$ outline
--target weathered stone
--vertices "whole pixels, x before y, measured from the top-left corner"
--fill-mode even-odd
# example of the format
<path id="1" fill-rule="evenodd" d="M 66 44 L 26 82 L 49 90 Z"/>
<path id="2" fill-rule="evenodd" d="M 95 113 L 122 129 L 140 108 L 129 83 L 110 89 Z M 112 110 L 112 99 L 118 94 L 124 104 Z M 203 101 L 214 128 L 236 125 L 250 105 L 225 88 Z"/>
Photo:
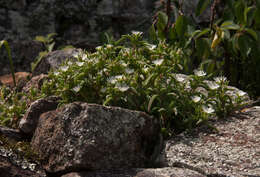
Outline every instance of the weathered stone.
<path id="1" fill-rule="evenodd" d="M 24 134 L 17 129 L 14 129 L 6 127 L 0 125 L 0 137 L 2 134 L 2 136 L 12 139 L 17 140 L 15 141 L 20 141 L 24 139 L 25 138 Z"/>
<path id="2" fill-rule="evenodd" d="M 40 177 L 44 175 L 36 174 L 38 173 L 34 172 L 29 170 L 26 170 L 21 167 L 15 165 L 11 163 L 11 161 L 6 157 L 4 157 L 0 155 L 0 176 L 3 177 L 35 177 Z"/>
<path id="3" fill-rule="evenodd" d="M 74 102 L 56 110 L 45 113 L 41 115 L 38 125 L 31 142 L 32 147 L 38 152 L 43 161 L 42 165 L 50 173 L 59 173 L 71 171 L 77 171 L 82 169 L 89 170 L 121 168 L 142 168 L 150 165 L 159 137 L 159 133 L 160 129 L 158 120 L 149 116 L 144 113 L 116 107 L 107 107 L 99 105 L 79 102 Z"/>
<path id="4" fill-rule="evenodd" d="M 30 73 L 26 72 L 16 72 L 15 74 L 15 78 L 17 86 L 20 88 L 22 88 L 28 80 L 28 79 L 31 75 Z M 12 74 L 8 74 L 6 75 L 0 76 L 0 82 L 5 85 L 11 87 L 15 86 L 14 85 Z"/>
<path id="5" fill-rule="evenodd" d="M 50 33 L 57 33 L 56 41 L 57 46 L 72 45 L 76 47 L 92 49 L 100 44 L 101 34 L 106 31 L 112 33 L 116 38 L 133 30 L 147 31 L 151 23 L 151 18 L 153 11 L 153 5 L 154 1 L 148 0 L 90 0 L 80 0 L 66 1 L 60 0 L 44 1 L 40 0 L 30 1 L 23 0 L 19 1 L 13 0 L 0 0 L 0 40 L 4 39 L 8 40 L 12 49 L 15 68 L 20 68 L 21 63 L 27 67 L 26 71 L 30 71 L 30 62 L 32 62 L 39 53 L 39 47 L 43 50 L 43 46 L 37 44 L 37 50 L 34 49 L 35 45 L 33 39 L 38 35 L 46 35 Z M 24 46 L 25 40 L 27 44 L 31 44 L 23 50 L 28 52 L 23 59 L 20 49 Z M 6 68 L 8 64 L 6 56 L 3 60 L 2 56 L 0 59 L 1 63 L 4 62 L 1 68 Z"/>
<path id="6" fill-rule="evenodd" d="M 192 133 L 183 133 L 170 139 L 165 142 L 166 145 L 162 155 L 169 164 L 166 166 L 177 167 L 181 167 L 193 170 L 199 171 L 206 174 L 208 176 L 234 176 L 238 177 L 253 176 L 259 176 L 260 172 L 260 155 L 259 151 L 260 147 L 260 106 L 256 106 L 251 108 L 244 110 L 238 114 L 229 117 L 226 120 L 209 122 L 218 129 L 218 132 L 212 131 L 206 126 L 200 127 L 192 131 Z"/>
<path id="7" fill-rule="evenodd" d="M 48 77 L 49 76 L 45 74 L 42 74 L 32 77 L 30 81 L 26 83 L 22 90 L 24 93 L 28 93 L 31 91 L 29 90 L 33 88 L 36 89 L 40 89 L 43 84 L 44 80 L 46 80 Z"/>
<path id="8" fill-rule="evenodd" d="M 34 70 L 32 74 L 35 76 L 41 74 L 47 74 L 50 69 L 56 69 L 64 62 L 68 59 L 73 59 L 75 55 L 79 55 L 82 51 L 81 49 L 67 49 L 63 50 L 59 50 L 51 52 L 41 59 L 41 60 L 37 65 Z"/>
<path id="9" fill-rule="evenodd" d="M 58 105 L 58 102 L 59 98 L 55 96 L 50 96 L 52 97 L 43 98 L 36 101 L 31 104 L 23 118 L 21 120 L 19 124 L 19 129 L 23 132 L 31 135 L 33 134 L 38 122 L 40 115 L 45 112 L 56 109 Z"/>
<path id="10" fill-rule="evenodd" d="M 166 167 L 168 168 L 146 169 L 136 169 L 116 170 L 103 170 L 92 172 L 74 172 L 63 175 L 62 177 L 110 177 L 114 176 L 119 177 L 171 177 L 169 176 L 176 177 L 206 177 L 206 176 L 195 171 L 190 170 L 188 169 L 180 168 L 176 168 Z"/>

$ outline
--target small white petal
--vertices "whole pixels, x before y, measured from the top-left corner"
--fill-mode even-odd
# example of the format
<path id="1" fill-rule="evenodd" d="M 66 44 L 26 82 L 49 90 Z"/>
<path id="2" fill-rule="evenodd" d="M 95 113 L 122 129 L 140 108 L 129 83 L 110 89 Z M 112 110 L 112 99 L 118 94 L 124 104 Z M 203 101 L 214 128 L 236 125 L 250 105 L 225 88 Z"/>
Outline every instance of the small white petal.
<path id="1" fill-rule="evenodd" d="M 69 66 L 62 66 L 60 67 L 61 71 L 66 72 L 68 70 Z"/>
<path id="2" fill-rule="evenodd" d="M 79 66 L 83 66 L 84 64 L 84 62 L 77 62 L 75 63 Z"/>
<path id="3" fill-rule="evenodd" d="M 79 86 L 74 87 L 72 90 L 76 92 L 79 92 L 81 88 L 81 86 L 77 85 Z"/>
<path id="4" fill-rule="evenodd" d="M 156 59 L 158 60 L 154 60 L 153 63 L 153 64 L 157 65 L 161 65 L 162 64 L 164 60 L 162 59 Z"/>
<path id="5" fill-rule="evenodd" d="M 105 46 L 108 48 L 112 48 L 114 46 L 110 44 L 109 44 Z"/>
<path id="6" fill-rule="evenodd" d="M 125 84 L 117 84 L 116 87 L 117 88 L 122 92 L 124 92 L 128 90 L 129 88 L 130 87 Z"/>
<path id="7" fill-rule="evenodd" d="M 102 46 L 98 46 L 97 45 L 96 50 L 101 50 L 102 48 Z"/>
<path id="8" fill-rule="evenodd" d="M 219 77 L 215 77 L 214 79 L 217 83 L 221 83 L 226 81 L 227 80 L 226 77 L 221 76 Z"/>
<path id="9" fill-rule="evenodd" d="M 148 44 L 148 48 L 151 50 L 153 50 L 158 46 L 150 44 L 149 46 Z"/>
<path id="10" fill-rule="evenodd" d="M 194 74 L 197 76 L 201 77 L 206 75 L 206 73 L 202 70 L 194 70 Z"/>
<path id="11" fill-rule="evenodd" d="M 176 73 L 175 78 L 178 82 L 182 82 L 186 79 L 180 75 L 177 75 Z"/>
<path id="12" fill-rule="evenodd" d="M 201 97 L 197 96 L 193 96 L 192 98 L 193 102 L 197 103 L 198 102 L 201 100 Z"/>
<path id="13" fill-rule="evenodd" d="M 54 73 L 55 76 L 58 76 L 59 74 L 58 70 L 57 72 L 56 70 Z"/>
<path id="14" fill-rule="evenodd" d="M 202 106 L 203 111 L 206 113 L 210 114 L 214 112 L 214 111 L 213 107 L 209 105 L 207 106 L 203 105 L 205 106 Z"/>
<path id="15" fill-rule="evenodd" d="M 142 35 L 143 33 L 144 32 L 136 31 L 132 31 L 132 34 L 137 35 Z"/>
<path id="16" fill-rule="evenodd" d="M 244 92 L 240 90 L 239 90 L 237 94 L 239 94 L 237 95 L 241 97 L 246 95 L 246 92 Z"/>
<path id="17" fill-rule="evenodd" d="M 214 90 L 219 88 L 219 85 L 217 83 L 210 81 L 212 82 L 208 82 L 207 84 L 211 90 Z"/>

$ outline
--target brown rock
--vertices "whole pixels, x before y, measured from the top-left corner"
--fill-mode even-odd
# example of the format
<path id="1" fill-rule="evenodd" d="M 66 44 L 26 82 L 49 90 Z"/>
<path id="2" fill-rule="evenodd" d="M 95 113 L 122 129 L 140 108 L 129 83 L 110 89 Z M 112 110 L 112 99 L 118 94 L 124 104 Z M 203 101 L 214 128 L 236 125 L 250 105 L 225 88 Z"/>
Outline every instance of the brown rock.
<path id="1" fill-rule="evenodd" d="M 40 175 L 35 172 L 29 170 L 25 170 L 20 167 L 13 164 L 11 162 L 7 157 L 4 157 L 0 155 L 0 176 L 3 177 L 41 177 L 41 175 Z"/>
<path id="2" fill-rule="evenodd" d="M 32 135 L 38 123 L 38 120 L 41 114 L 48 111 L 56 109 L 58 105 L 58 102 L 59 98 L 55 96 L 51 96 L 49 97 L 40 99 L 33 102 L 27 110 L 24 116 L 21 120 L 19 124 L 19 129 L 24 133 Z"/>
<path id="3" fill-rule="evenodd" d="M 22 91 L 26 93 L 29 93 L 31 88 L 40 89 L 45 79 L 46 80 L 48 77 L 49 76 L 45 74 L 42 74 L 32 77 L 30 81 L 26 83 L 27 84 L 23 87 Z"/>
<path id="4" fill-rule="evenodd" d="M 16 72 L 15 75 L 16 83 L 18 87 L 22 88 L 28 80 L 28 79 L 31 75 L 30 73 L 26 72 Z M 8 74 L 6 75 L 0 76 L 0 82 L 5 85 L 11 87 L 15 86 L 14 85 L 13 81 L 12 74 Z"/>
<path id="5" fill-rule="evenodd" d="M 43 167 L 50 173 L 58 173 L 81 169 L 92 170 L 118 168 L 126 168 L 145 167 L 149 164 L 157 142 L 160 128 L 157 119 L 151 117 L 144 113 L 115 107 L 107 107 L 99 105 L 76 102 L 67 105 L 57 110 L 48 112 L 41 115 L 38 125 L 31 142 L 32 148 L 39 153 L 41 159 L 43 159 Z"/>

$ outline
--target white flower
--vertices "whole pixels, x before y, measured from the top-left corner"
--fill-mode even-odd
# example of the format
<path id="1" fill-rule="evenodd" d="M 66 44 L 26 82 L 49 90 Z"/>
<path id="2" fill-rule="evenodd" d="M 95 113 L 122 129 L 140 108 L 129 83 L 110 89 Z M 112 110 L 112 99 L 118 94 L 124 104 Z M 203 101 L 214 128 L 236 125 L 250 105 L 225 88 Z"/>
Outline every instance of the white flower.
<path id="1" fill-rule="evenodd" d="M 83 66 L 84 64 L 84 62 L 77 62 L 75 63 L 79 66 Z"/>
<path id="2" fill-rule="evenodd" d="M 201 77 L 206 75 L 206 73 L 202 70 L 194 70 L 194 74 L 197 76 Z"/>
<path id="3" fill-rule="evenodd" d="M 161 65 L 162 64 L 164 60 L 162 59 L 156 59 L 158 60 L 154 60 L 153 63 L 153 64 L 157 65 Z"/>
<path id="4" fill-rule="evenodd" d="M 211 90 L 214 90 L 219 88 L 219 85 L 217 83 L 210 81 L 212 82 L 207 82 L 207 84 Z"/>
<path id="5" fill-rule="evenodd" d="M 110 44 L 109 44 L 105 46 L 108 48 L 112 48 L 114 46 Z"/>
<path id="6" fill-rule="evenodd" d="M 66 65 L 60 67 L 61 71 L 66 72 L 69 68 L 69 66 L 64 66 Z"/>
<path id="7" fill-rule="evenodd" d="M 57 72 L 56 70 L 54 73 L 55 76 L 58 76 L 59 74 L 58 70 Z"/>
<path id="8" fill-rule="evenodd" d="M 72 56 L 76 58 L 80 57 L 79 56 L 79 53 L 73 53 Z"/>
<path id="9" fill-rule="evenodd" d="M 96 50 L 101 50 L 102 48 L 102 46 L 98 46 L 97 45 Z"/>
<path id="10" fill-rule="evenodd" d="M 150 50 L 154 50 L 157 46 L 152 44 L 149 44 L 148 47 Z"/>
<path id="11" fill-rule="evenodd" d="M 148 67 L 144 67 L 143 71 L 144 69 L 144 72 L 146 72 L 150 69 Z"/>
<path id="12" fill-rule="evenodd" d="M 74 64 L 70 61 L 66 64 L 70 65 Z"/>
<path id="13" fill-rule="evenodd" d="M 143 33 L 144 32 L 136 31 L 132 31 L 132 34 L 137 35 L 142 35 Z"/>
<path id="14" fill-rule="evenodd" d="M 88 61 L 87 55 L 85 54 L 82 55 L 82 60 L 86 61 L 87 59 Z"/>
<path id="15" fill-rule="evenodd" d="M 125 84 L 117 84 L 116 87 L 117 88 L 122 92 L 124 92 L 128 90 L 129 88 L 130 87 Z"/>
<path id="16" fill-rule="evenodd" d="M 78 92 L 80 91 L 81 87 L 82 86 L 78 85 L 72 89 L 73 91 Z"/>
<path id="17" fill-rule="evenodd" d="M 173 110 L 176 117 L 178 113 L 178 112 L 176 107 L 173 108 Z"/>
<path id="18" fill-rule="evenodd" d="M 178 82 L 182 82 L 186 79 L 180 75 L 177 75 L 176 73 L 175 78 Z"/>
<path id="19" fill-rule="evenodd" d="M 201 100 L 201 97 L 197 96 L 193 96 L 192 98 L 193 102 L 197 103 L 198 102 Z"/>
<path id="20" fill-rule="evenodd" d="M 126 68 L 125 71 L 127 74 L 131 74 L 134 73 L 134 69 Z"/>
<path id="21" fill-rule="evenodd" d="M 239 94 L 237 95 L 241 97 L 246 95 L 246 92 L 244 92 L 240 90 L 236 93 Z"/>
<path id="22" fill-rule="evenodd" d="M 206 105 L 208 106 L 203 105 L 202 108 L 204 112 L 210 114 L 214 112 L 214 110 L 212 106 L 210 105 Z"/>
<path id="23" fill-rule="evenodd" d="M 215 77 L 214 79 L 217 83 L 221 83 L 226 81 L 227 80 L 226 77 L 222 76 L 218 77 Z"/>
<path id="24" fill-rule="evenodd" d="M 116 76 L 112 76 L 107 79 L 108 82 L 112 84 L 113 84 L 117 83 L 115 82 L 123 78 L 123 76 L 122 75 L 118 75 Z"/>

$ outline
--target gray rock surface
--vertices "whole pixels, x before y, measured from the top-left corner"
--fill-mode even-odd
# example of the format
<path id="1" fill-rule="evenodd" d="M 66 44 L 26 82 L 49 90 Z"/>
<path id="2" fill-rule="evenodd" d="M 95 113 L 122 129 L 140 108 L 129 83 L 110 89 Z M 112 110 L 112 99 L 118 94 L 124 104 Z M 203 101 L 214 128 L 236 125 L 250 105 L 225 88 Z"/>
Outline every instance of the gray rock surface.
<path id="1" fill-rule="evenodd" d="M 110 169 L 125 168 L 143 168 L 151 165 L 153 155 L 159 140 L 159 123 L 157 119 L 151 117 L 144 113 L 115 107 L 105 107 L 100 105 L 78 102 L 74 102 L 58 109 L 56 111 L 52 111 L 42 114 L 39 120 L 38 125 L 31 142 L 32 148 L 37 151 L 43 161 L 42 166 L 50 173 L 62 173 L 70 171 Z"/>
<path id="2" fill-rule="evenodd" d="M 73 60 L 75 58 L 75 54 L 77 57 L 83 51 L 80 49 L 63 49 L 65 50 L 60 50 L 54 51 L 49 53 L 41 59 L 41 60 L 36 66 L 32 74 L 34 76 L 36 76 L 42 74 L 46 74 L 52 69 L 56 69 L 64 62 L 69 59 Z"/>
<path id="3" fill-rule="evenodd" d="M 218 129 L 218 133 L 210 131 L 208 127 L 201 127 L 191 133 L 184 133 L 170 139 L 165 142 L 165 148 L 160 158 L 165 160 L 166 166 L 175 167 L 181 167 L 200 172 L 202 174 L 215 176 L 236 177 L 246 177 L 250 176 L 255 177 L 260 176 L 260 106 L 256 106 L 251 108 L 243 110 L 242 113 L 236 114 L 225 120 L 213 122 L 210 122 Z"/>
<path id="4" fill-rule="evenodd" d="M 38 35 L 46 35 L 50 33 L 58 33 L 57 40 L 57 45 L 73 45 L 76 47 L 93 49 L 96 46 L 100 44 L 101 34 L 106 31 L 110 32 L 118 37 L 128 33 L 132 30 L 138 30 L 142 31 L 147 30 L 151 23 L 151 18 L 153 10 L 153 0 L 75 0 L 71 1 L 65 0 L 34 0 L 36 1 L 22 0 L 18 1 L 14 0 L 0 0 L 0 40 L 4 39 L 8 40 L 12 49 L 15 63 L 20 69 L 19 65 L 23 64 L 23 67 L 27 65 L 26 71 L 30 71 L 30 64 L 43 48 L 39 43 L 35 44 L 32 40 Z M 8 62 L 2 63 L 2 61 L 8 61 L 6 57 L 1 56 L 0 60 L 3 69 L 8 66 Z M 8 70 L 0 74 L 5 74 L 9 72 Z M 25 55 L 21 55 L 21 53 L 26 53 Z"/>
<path id="5" fill-rule="evenodd" d="M 167 168 L 147 169 L 137 169 L 117 170 L 102 170 L 94 172 L 74 172 L 63 175 L 62 177 L 207 177 L 197 172 L 188 169 L 178 168 L 173 168 L 165 167 Z"/>
<path id="6" fill-rule="evenodd" d="M 58 105 L 58 100 L 61 99 L 55 96 L 51 96 L 49 97 L 40 99 L 35 101 L 36 102 L 31 103 L 30 107 L 27 110 L 24 116 L 20 121 L 19 123 L 19 127 L 20 131 L 26 134 L 31 135 L 33 134 L 37 126 L 39 118 L 42 113 L 56 109 Z"/>

